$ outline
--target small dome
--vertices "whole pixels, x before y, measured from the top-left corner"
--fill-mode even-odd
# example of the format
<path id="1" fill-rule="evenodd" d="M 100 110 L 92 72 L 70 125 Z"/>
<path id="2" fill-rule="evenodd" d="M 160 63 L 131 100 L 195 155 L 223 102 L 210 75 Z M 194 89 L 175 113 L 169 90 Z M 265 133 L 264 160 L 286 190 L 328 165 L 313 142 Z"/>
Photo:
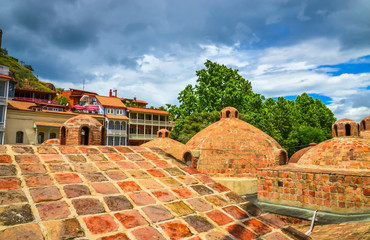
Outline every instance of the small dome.
<path id="1" fill-rule="evenodd" d="M 364 118 L 360 123 L 360 136 L 364 138 L 370 138 L 370 116 L 368 116 Z"/>
<path id="2" fill-rule="evenodd" d="M 78 115 L 76 116 L 71 118 L 66 121 L 63 125 L 67 126 L 74 125 L 79 125 L 86 124 L 91 126 L 92 125 L 98 125 L 102 126 L 100 122 L 94 118 L 90 117 L 91 116 L 82 115 Z"/>
<path id="3" fill-rule="evenodd" d="M 332 136 L 335 137 L 358 137 L 359 135 L 359 127 L 358 123 L 353 120 L 345 118 L 346 119 L 341 119 L 335 122 L 332 127 Z"/>
<path id="4" fill-rule="evenodd" d="M 59 145 L 60 143 L 59 139 L 57 138 L 54 138 L 46 140 L 41 144 L 44 145 Z"/>
<path id="5" fill-rule="evenodd" d="M 170 131 L 166 129 L 160 129 L 157 133 L 157 138 L 169 138 L 170 136 Z"/>
<path id="6" fill-rule="evenodd" d="M 321 168 L 360 169 L 370 169 L 370 139 L 356 138 L 334 138 L 323 142 L 314 147 L 308 151 L 302 156 L 298 162 L 298 164 L 305 167 L 316 168 Z"/>
<path id="7" fill-rule="evenodd" d="M 221 119 L 201 131 L 191 138 L 186 145 L 191 151 L 194 159 L 193 166 L 200 171 L 216 176 L 228 176 L 232 177 L 247 176 L 256 176 L 256 169 L 278 165 L 286 164 L 287 160 L 287 152 L 271 137 L 257 128 L 239 119 L 238 112 L 235 108 L 228 107 L 221 111 Z"/>
<path id="8" fill-rule="evenodd" d="M 315 143 L 310 143 L 308 147 L 301 149 L 293 154 L 290 158 L 289 161 L 289 163 L 297 163 L 302 156 L 308 151 L 312 148 L 318 144 Z"/>

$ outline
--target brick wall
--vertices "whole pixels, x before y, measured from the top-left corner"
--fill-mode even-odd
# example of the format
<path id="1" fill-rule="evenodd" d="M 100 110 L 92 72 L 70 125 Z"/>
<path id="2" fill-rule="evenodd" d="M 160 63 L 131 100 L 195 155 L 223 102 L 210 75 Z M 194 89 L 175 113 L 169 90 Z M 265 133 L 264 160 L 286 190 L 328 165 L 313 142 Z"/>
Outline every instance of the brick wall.
<path id="1" fill-rule="evenodd" d="M 258 170 L 258 200 L 266 202 L 291 205 L 299 207 L 316 209 L 342 213 L 370 213 L 370 173 L 363 171 L 353 171 L 323 170 L 294 167 L 290 165 L 263 169 Z"/>

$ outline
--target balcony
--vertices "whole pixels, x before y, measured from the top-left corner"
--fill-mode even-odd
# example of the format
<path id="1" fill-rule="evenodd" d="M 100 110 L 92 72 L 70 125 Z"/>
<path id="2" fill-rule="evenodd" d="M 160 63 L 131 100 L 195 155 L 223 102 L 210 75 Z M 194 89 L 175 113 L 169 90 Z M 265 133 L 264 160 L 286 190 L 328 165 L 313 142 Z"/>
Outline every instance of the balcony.
<path id="1" fill-rule="evenodd" d="M 28 98 L 22 97 L 14 97 L 13 100 L 23 101 L 27 102 L 42 103 L 57 104 L 59 103 L 57 101 L 53 101 L 44 99 Z"/>
<path id="2" fill-rule="evenodd" d="M 163 126 L 172 127 L 173 125 L 173 124 L 167 121 L 150 120 L 136 119 L 129 119 L 129 124 L 135 124 L 146 125 Z"/>
<path id="3" fill-rule="evenodd" d="M 146 134 L 130 134 L 129 137 L 130 140 L 151 140 L 156 138 L 156 135 Z"/>
<path id="4" fill-rule="evenodd" d="M 122 130 L 108 129 L 107 131 L 107 135 L 112 136 L 112 135 L 116 136 L 127 137 L 127 133 L 126 130 Z"/>

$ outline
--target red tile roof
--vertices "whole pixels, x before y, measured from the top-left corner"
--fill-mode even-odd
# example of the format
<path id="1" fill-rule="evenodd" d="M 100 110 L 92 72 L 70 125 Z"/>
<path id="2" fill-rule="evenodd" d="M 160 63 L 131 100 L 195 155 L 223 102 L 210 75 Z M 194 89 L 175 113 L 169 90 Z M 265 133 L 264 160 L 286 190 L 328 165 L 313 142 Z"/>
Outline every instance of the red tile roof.
<path id="1" fill-rule="evenodd" d="M 57 127 L 62 127 L 63 125 L 63 123 L 57 123 L 47 122 L 43 122 L 35 121 L 34 123 L 38 126 L 42 126 Z"/>
<path id="2" fill-rule="evenodd" d="M 116 119 L 123 120 L 127 120 L 130 119 L 126 116 L 120 115 L 115 115 L 105 114 L 106 117 L 110 119 Z"/>
<path id="3" fill-rule="evenodd" d="M 11 79 L 13 79 L 11 77 L 6 75 L 0 74 L 0 78 Z"/>
<path id="4" fill-rule="evenodd" d="M 122 102 L 121 99 L 117 97 L 113 97 L 101 96 L 97 95 L 96 97 L 100 104 L 105 107 L 123 108 L 127 108 L 126 107 Z"/>
<path id="5" fill-rule="evenodd" d="M 153 109 L 141 108 L 131 107 L 127 107 L 127 109 L 133 112 L 145 112 L 159 114 L 164 115 L 168 115 L 170 114 L 166 111 Z"/>

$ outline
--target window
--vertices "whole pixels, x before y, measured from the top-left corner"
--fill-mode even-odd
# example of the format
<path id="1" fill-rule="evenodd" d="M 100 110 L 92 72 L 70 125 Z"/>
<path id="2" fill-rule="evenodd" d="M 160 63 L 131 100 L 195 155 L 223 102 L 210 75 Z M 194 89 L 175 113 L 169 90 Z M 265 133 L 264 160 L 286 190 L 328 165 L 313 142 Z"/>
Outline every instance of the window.
<path id="1" fill-rule="evenodd" d="M 123 114 L 123 110 L 121 109 L 117 109 L 117 115 L 122 115 Z"/>
<path id="2" fill-rule="evenodd" d="M 114 121 L 109 121 L 108 129 L 109 128 L 110 129 L 114 129 Z"/>
<path id="3" fill-rule="evenodd" d="M 146 128 L 146 132 L 144 133 L 148 134 L 151 134 L 151 129 L 150 128 Z"/>
<path id="4" fill-rule="evenodd" d="M 122 122 L 121 125 L 121 130 L 126 130 L 126 122 Z"/>
<path id="5" fill-rule="evenodd" d="M 120 145 L 119 140 L 120 142 L 120 137 L 115 137 L 114 140 L 114 145 L 116 146 Z"/>
<path id="6" fill-rule="evenodd" d="M 81 132 L 81 145 L 88 145 L 89 143 L 89 128 L 87 127 L 82 127 Z"/>
<path id="7" fill-rule="evenodd" d="M 38 135 L 38 144 L 40 144 L 44 142 L 44 133 L 42 132 L 41 131 Z"/>
<path id="8" fill-rule="evenodd" d="M 126 138 L 125 137 L 121 137 L 121 145 L 126 145 Z"/>
<path id="9" fill-rule="evenodd" d="M 50 133 L 50 137 L 51 139 L 56 138 L 56 133 Z"/>
<path id="10" fill-rule="evenodd" d="M 107 114 L 114 114 L 114 109 L 112 108 L 107 108 Z"/>
<path id="11" fill-rule="evenodd" d="M 113 139 L 115 138 L 111 137 L 108 137 L 108 145 L 111 145 L 112 147 L 113 143 Z"/>
<path id="12" fill-rule="evenodd" d="M 135 129 L 134 128 L 130 128 L 130 134 L 135 134 Z"/>
<path id="13" fill-rule="evenodd" d="M 17 133 L 16 131 L 16 143 L 23 143 L 23 137 L 24 133 L 22 131 L 18 131 Z"/>
<path id="14" fill-rule="evenodd" d="M 115 123 L 115 130 L 120 130 L 120 123 L 121 122 L 117 121 Z"/>

